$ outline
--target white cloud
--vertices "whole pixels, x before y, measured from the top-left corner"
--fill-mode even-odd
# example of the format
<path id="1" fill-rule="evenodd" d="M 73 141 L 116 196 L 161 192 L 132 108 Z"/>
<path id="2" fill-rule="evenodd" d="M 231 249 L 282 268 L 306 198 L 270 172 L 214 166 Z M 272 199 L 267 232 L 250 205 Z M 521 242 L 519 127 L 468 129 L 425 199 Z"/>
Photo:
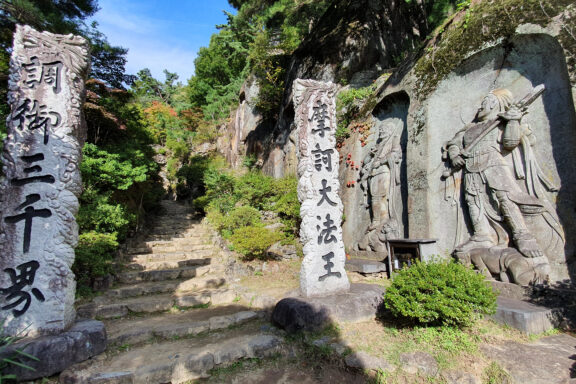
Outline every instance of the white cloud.
<path id="1" fill-rule="evenodd" d="M 164 80 L 163 70 L 166 69 L 179 75 L 179 81 L 185 83 L 192 75 L 194 71 L 194 60 L 197 53 L 175 47 L 170 48 L 163 45 L 158 45 L 157 42 L 147 42 L 143 44 L 130 45 L 128 56 L 127 72 L 135 74 L 138 71 L 144 68 L 149 68 L 153 76 L 160 80 Z"/>

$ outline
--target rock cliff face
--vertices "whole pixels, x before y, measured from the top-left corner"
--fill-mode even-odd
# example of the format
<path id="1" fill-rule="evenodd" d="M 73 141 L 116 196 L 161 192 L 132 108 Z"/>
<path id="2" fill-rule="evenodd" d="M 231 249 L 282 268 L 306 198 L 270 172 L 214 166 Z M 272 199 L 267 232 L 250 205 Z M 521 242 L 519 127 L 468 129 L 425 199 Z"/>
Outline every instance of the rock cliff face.
<path id="1" fill-rule="evenodd" d="M 286 80 L 286 86 L 277 121 L 265 121 L 254 107 L 258 91 L 257 80 L 251 77 L 246 82 L 241 92 L 239 107 L 231 116 L 231 122 L 221 130 L 227 138 L 221 142 L 219 148 L 234 166 L 238 166 L 241 156 L 254 154 L 265 172 L 276 177 L 296 172 L 296 158 L 293 133 L 294 110 L 291 99 L 292 83 L 298 78 L 337 82 L 357 87 L 369 85 L 386 69 L 398 64 L 403 54 L 419 45 L 428 32 L 423 12 L 403 0 L 336 0 L 312 29 L 310 34 L 292 56 Z"/>
<path id="2" fill-rule="evenodd" d="M 387 71 L 390 77 L 381 77 L 375 92 L 365 100 L 356 122 L 367 129 L 351 133 L 339 151 L 343 162 L 340 176 L 346 221 L 343 226 L 345 244 L 348 250 L 374 248 L 386 238 L 438 238 L 438 255 L 447 256 L 463 244 L 473 235 L 474 245 L 508 247 L 531 257 L 542 254 L 549 259 L 549 275 L 552 280 L 573 279 L 576 238 L 570 232 L 576 223 L 576 179 L 571 171 L 576 163 L 576 117 L 573 99 L 576 95 L 575 36 L 576 6 L 567 0 L 554 0 L 544 3 L 534 0 L 477 1 L 449 20 L 421 47 L 404 60 L 399 60 L 428 33 L 420 15 L 402 1 L 337 1 L 327 12 L 293 56 L 287 79 L 284 99 L 276 122 L 263 122 L 251 104 L 257 85 L 253 79 L 247 82 L 240 106 L 228 128 L 231 140 L 222 148 L 234 165 L 238 163 L 239 156 L 252 153 L 258 156 L 259 164 L 266 173 L 276 176 L 294 172 L 296 168 L 294 114 L 290 100 L 291 84 L 297 78 L 335 81 L 355 87 L 365 86 Z M 491 161 L 469 152 L 465 169 L 453 171 L 447 144 L 468 124 L 474 121 L 478 109 L 489 92 L 501 88 L 507 89 L 513 103 L 541 84 L 547 89 L 529 107 L 521 121 L 522 130 L 516 147 L 503 150 L 502 137 L 495 138 Z M 493 181 L 483 170 L 471 171 L 473 161 L 487 168 L 497 163 L 502 174 Z M 384 199 L 371 190 L 372 180 L 384 180 Z M 474 178 L 485 199 L 470 190 Z M 376 176 L 380 163 L 389 164 L 383 170 L 388 176 Z M 389 150 L 391 141 L 398 141 L 400 150 Z M 507 127 L 504 121 L 497 130 L 503 134 Z M 480 236 L 482 226 L 490 229 L 490 233 Z M 504 276 L 508 271 L 504 270 L 491 272 Z"/>

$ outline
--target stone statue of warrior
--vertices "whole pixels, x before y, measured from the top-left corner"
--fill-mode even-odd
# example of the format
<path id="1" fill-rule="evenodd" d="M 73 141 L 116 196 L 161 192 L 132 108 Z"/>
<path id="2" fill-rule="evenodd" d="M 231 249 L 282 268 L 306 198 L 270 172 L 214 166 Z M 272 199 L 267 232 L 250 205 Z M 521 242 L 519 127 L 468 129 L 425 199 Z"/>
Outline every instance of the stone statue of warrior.
<path id="1" fill-rule="evenodd" d="M 375 146 L 365 158 L 360 173 L 360 185 L 366 196 L 367 204 L 371 209 L 372 214 L 371 223 L 364 238 L 358 245 L 359 249 L 369 249 L 380 252 L 385 251 L 385 239 L 398 237 L 398 218 L 395 205 L 396 196 L 399 192 L 400 176 L 400 165 L 402 158 L 402 151 L 400 143 L 402 131 L 402 125 L 387 123 L 380 132 Z"/>
<path id="2" fill-rule="evenodd" d="M 510 233 L 515 247 L 525 258 L 543 258 L 544 254 L 536 239 L 526 226 L 524 214 L 541 214 L 549 225 L 564 241 L 564 234 L 555 211 L 549 202 L 543 198 L 543 190 L 556 191 L 556 187 L 542 174 L 531 149 L 536 140 L 528 125 L 522 123 L 522 118 L 527 112 L 527 105 L 534 101 L 544 90 L 544 86 L 540 86 L 519 102 L 514 103 L 512 93 L 506 89 L 497 89 L 491 92 L 483 99 L 474 122 L 465 126 L 446 146 L 446 153 L 453 170 L 463 169 L 465 197 L 473 230 L 473 234 L 468 241 L 456 247 L 455 251 L 456 255 L 466 253 L 474 249 L 498 246 L 504 248 L 508 246 Z"/>

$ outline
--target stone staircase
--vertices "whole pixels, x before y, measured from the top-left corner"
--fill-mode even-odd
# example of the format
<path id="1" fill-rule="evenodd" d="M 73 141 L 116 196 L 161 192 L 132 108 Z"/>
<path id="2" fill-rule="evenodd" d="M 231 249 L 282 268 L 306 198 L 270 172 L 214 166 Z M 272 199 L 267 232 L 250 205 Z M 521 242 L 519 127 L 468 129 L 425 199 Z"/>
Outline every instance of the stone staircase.
<path id="1" fill-rule="evenodd" d="M 213 232 L 199 221 L 187 206 L 173 201 L 162 201 L 163 213 L 157 218 L 154 226 L 144 238 L 132 242 L 127 250 L 128 262 L 125 268 L 116 274 L 117 285 L 92 301 L 78 308 L 78 317 L 99 319 L 105 323 L 108 335 L 107 352 L 86 362 L 73 366 L 60 375 L 60 383 L 180 383 L 202 377 L 208 377 L 211 369 L 233 363 L 243 358 L 263 357 L 277 352 L 283 340 L 272 332 L 263 332 L 263 315 L 241 305 L 236 293 L 228 287 L 221 250 L 215 243 Z"/>

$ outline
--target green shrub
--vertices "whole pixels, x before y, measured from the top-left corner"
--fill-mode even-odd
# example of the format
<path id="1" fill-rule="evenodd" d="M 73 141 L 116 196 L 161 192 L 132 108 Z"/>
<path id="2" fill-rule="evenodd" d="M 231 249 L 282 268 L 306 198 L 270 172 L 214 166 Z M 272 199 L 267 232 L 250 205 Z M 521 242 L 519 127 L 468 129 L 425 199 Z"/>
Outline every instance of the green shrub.
<path id="1" fill-rule="evenodd" d="M 401 270 L 395 277 L 384 297 L 385 306 L 395 316 L 417 323 L 433 325 L 468 326 L 484 315 L 494 314 L 496 306 L 496 295 L 485 281 L 483 276 L 464 266 L 453 261 L 449 262 L 437 262 L 424 263 L 418 262 L 412 266 Z"/>
<path id="2" fill-rule="evenodd" d="M 76 255 L 72 269 L 76 276 L 79 286 L 91 286 L 93 282 L 94 278 L 105 276 L 113 271 L 112 263 L 118 246 L 117 234 L 99 233 L 92 231 L 79 234 L 79 239 L 77 247 L 75 251 Z"/>
<path id="3" fill-rule="evenodd" d="M 234 192 L 238 200 L 248 204 L 259 209 L 265 209 L 268 205 L 268 201 L 274 193 L 274 180 L 272 177 L 264 175 L 261 171 L 251 171 L 238 178 L 235 183 Z"/>
<path id="4" fill-rule="evenodd" d="M 287 176 L 280 179 L 275 180 L 274 187 L 274 195 L 272 199 L 274 203 L 272 208 L 279 216 L 285 227 L 286 235 L 294 237 L 298 233 L 301 219 L 300 216 L 300 203 L 298 199 L 297 190 L 298 179 L 294 176 Z"/>
<path id="5" fill-rule="evenodd" d="M 273 244 L 281 239 L 282 235 L 264 227 L 248 226 L 236 229 L 230 238 L 232 243 L 234 250 L 244 255 L 246 259 L 265 259 L 267 249 Z"/>
<path id="6" fill-rule="evenodd" d="M 223 236 L 227 238 L 237 229 L 248 226 L 262 226 L 260 212 L 255 208 L 248 206 L 239 206 L 226 213 L 223 213 L 216 209 L 210 209 L 207 214 L 207 219 Z"/>
<path id="7" fill-rule="evenodd" d="M 98 193 L 91 188 L 86 188 L 81 198 L 81 205 L 77 217 L 77 221 L 82 232 L 89 231 L 94 231 L 102 233 L 116 233 L 119 239 L 124 239 L 130 227 L 134 225 L 136 221 L 136 215 L 128 211 L 125 205 L 111 201 L 110 193 L 103 195 Z"/>

